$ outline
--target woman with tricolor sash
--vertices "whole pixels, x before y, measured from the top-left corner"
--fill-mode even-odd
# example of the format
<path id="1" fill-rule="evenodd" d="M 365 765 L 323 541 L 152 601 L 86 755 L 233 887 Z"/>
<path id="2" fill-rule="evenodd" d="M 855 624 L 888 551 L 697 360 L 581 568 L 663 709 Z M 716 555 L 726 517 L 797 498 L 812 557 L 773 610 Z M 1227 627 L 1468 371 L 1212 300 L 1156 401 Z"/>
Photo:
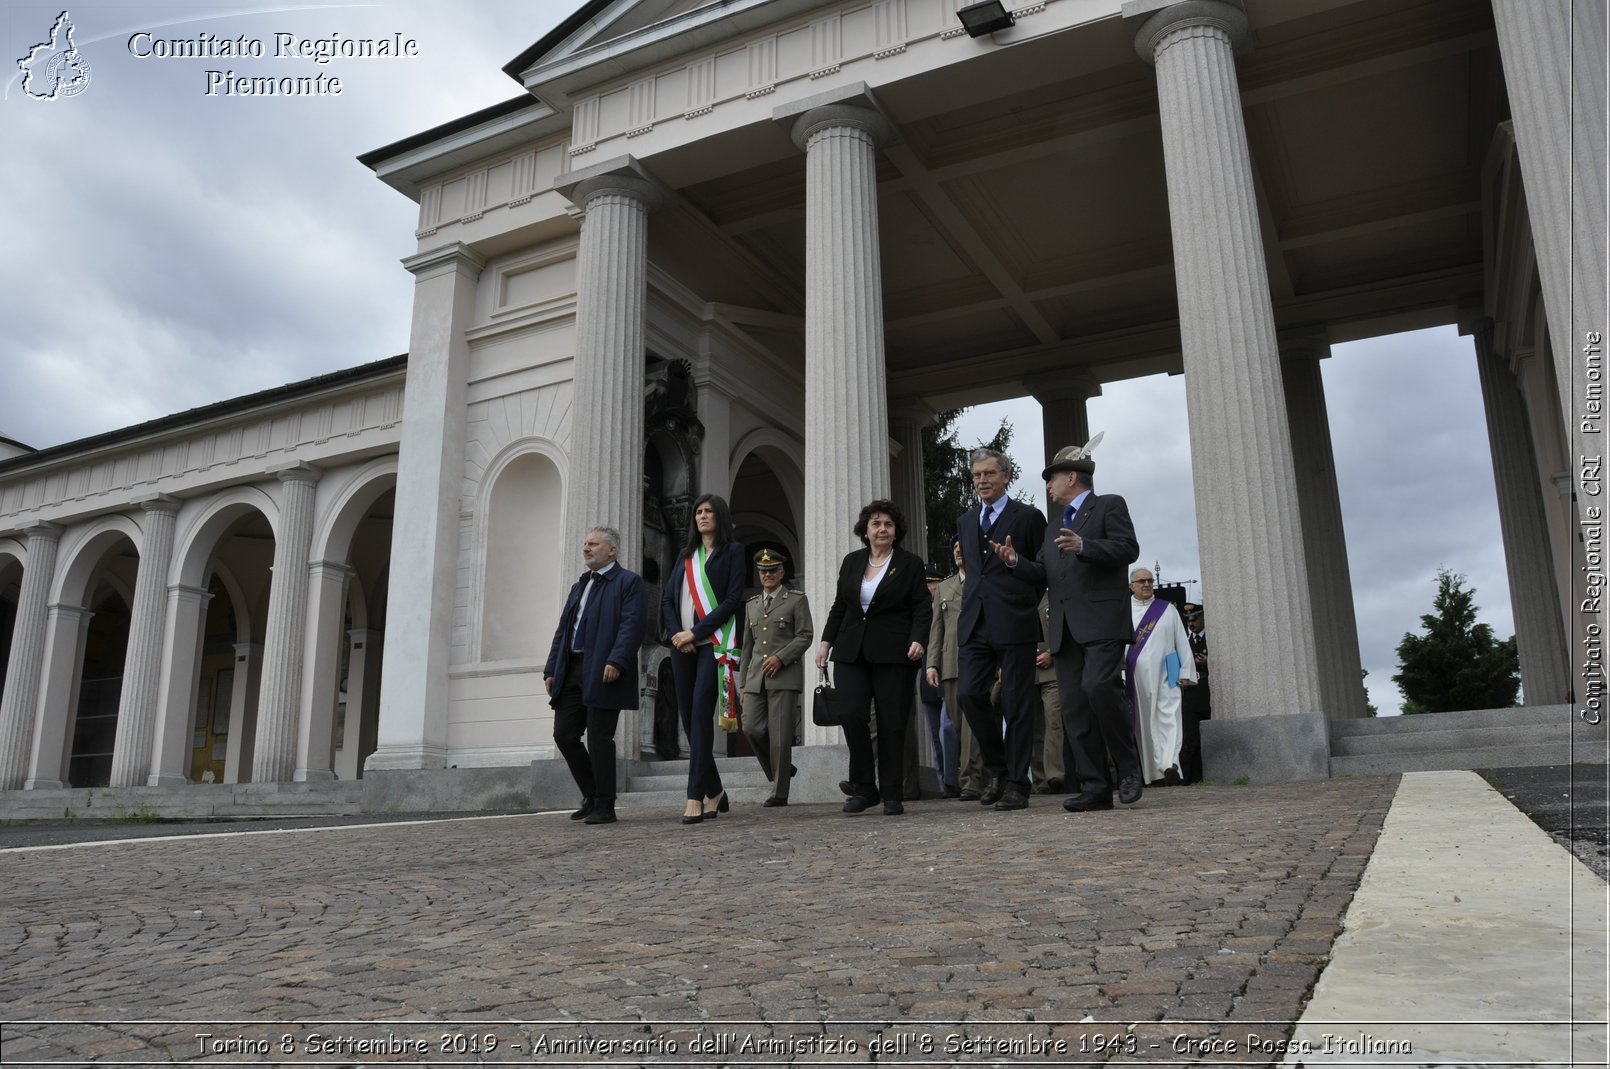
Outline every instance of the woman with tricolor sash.
<path id="1" fill-rule="evenodd" d="M 715 818 L 730 808 L 712 753 L 717 714 L 736 723 L 739 712 L 739 685 L 738 617 L 747 573 L 747 559 L 740 544 L 735 541 L 729 506 L 720 495 L 704 494 L 695 501 L 689 523 L 687 543 L 663 585 L 662 621 L 674 649 L 671 658 L 679 714 L 690 744 L 689 779 L 682 823 L 692 824 Z"/>

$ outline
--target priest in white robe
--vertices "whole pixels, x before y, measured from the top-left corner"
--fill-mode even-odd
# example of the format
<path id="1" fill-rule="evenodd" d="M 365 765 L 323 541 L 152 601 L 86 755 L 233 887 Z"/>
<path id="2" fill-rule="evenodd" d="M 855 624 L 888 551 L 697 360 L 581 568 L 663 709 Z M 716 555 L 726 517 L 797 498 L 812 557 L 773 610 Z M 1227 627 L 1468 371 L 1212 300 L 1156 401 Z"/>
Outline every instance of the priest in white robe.
<path id="1" fill-rule="evenodd" d="M 1163 780 L 1171 768 L 1178 776 L 1183 733 L 1180 687 L 1195 684 L 1197 671 L 1186 628 L 1174 605 L 1154 595 L 1155 580 L 1150 570 L 1139 566 L 1131 571 L 1132 612 L 1136 636 L 1127 653 L 1125 679 L 1126 702 L 1134 731 L 1145 781 L 1150 784 Z"/>

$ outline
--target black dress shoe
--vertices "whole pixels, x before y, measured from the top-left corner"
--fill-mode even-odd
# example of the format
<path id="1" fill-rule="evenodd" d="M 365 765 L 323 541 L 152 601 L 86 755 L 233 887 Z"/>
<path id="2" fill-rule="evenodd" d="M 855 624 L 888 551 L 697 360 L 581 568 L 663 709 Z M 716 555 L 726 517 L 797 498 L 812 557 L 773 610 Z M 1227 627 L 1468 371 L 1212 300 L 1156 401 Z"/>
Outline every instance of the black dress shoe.
<path id="1" fill-rule="evenodd" d="M 896 800 L 885 800 L 882 806 L 884 815 L 899 815 L 904 813 L 903 802 Z"/>
<path id="2" fill-rule="evenodd" d="M 730 811 L 730 805 L 727 793 L 724 790 L 720 795 L 719 803 L 714 807 L 706 807 L 703 811 L 704 818 L 712 820 L 716 819 L 719 814 Z"/>
<path id="3" fill-rule="evenodd" d="M 1066 793 L 1067 788 L 1065 782 L 1062 778 L 1049 778 L 1044 785 L 1043 793 L 1055 795 Z"/>
<path id="4" fill-rule="evenodd" d="M 1118 800 L 1125 805 L 1130 805 L 1139 801 L 1142 796 L 1143 788 L 1139 776 L 1125 776 L 1120 779 Z"/>
<path id="5" fill-rule="evenodd" d="M 583 820 L 583 824 L 594 825 L 607 824 L 617 822 L 617 817 L 612 804 L 595 804 Z"/>
<path id="6" fill-rule="evenodd" d="M 843 780 L 838 782 L 838 786 L 842 793 L 848 797 L 853 797 L 858 793 L 855 785 L 848 780 Z"/>
<path id="7" fill-rule="evenodd" d="M 957 796 L 958 800 L 965 801 L 978 801 L 980 797 L 979 791 L 971 789 L 962 789 Z"/>
<path id="8" fill-rule="evenodd" d="M 705 820 L 705 815 L 702 811 L 698 814 L 692 815 L 682 815 L 681 820 L 682 824 L 689 825 L 700 823 Z"/>
<path id="9" fill-rule="evenodd" d="M 1111 796 L 1079 794 L 1064 800 L 1063 807 L 1067 812 L 1086 812 L 1113 809 L 1113 802 Z"/>
<path id="10" fill-rule="evenodd" d="M 979 796 L 980 803 L 985 806 L 992 806 L 1001 799 L 1005 789 L 1003 780 L 999 778 L 992 778 Z"/>
<path id="11" fill-rule="evenodd" d="M 995 803 L 993 808 L 997 811 L 1021 810 L 1028 807 L 1028 798 L 1013 787 L 1005 790 L 999 800 Z"/>
<path id="12" fill-rule="evenodd" d="M 852 814 L 857 814 L 863 812 L 874 803 L 861 796 L 851 796 L 843 803 L 842 812 Z"/>
<path id="13" fill-rule="evenodd" d="M 762 803 L 763 807 L 781 807 L 789 805 L 787 799 L 774 796 L 770 796 Z"/>
<path id="14" fill-rule="evenodd" d="M 570 815 L 569 819 L 573 821 L 583 820 L 594 808 L 594 800 L 590 798 L 586 798 L 580 807 Z"/>
<path id="15" fill-rule="evenodd" d="M 960 793 L 956 787 L 948 786 L 941 792 L 941 797 L 945 799 L 959 799 Z"/>

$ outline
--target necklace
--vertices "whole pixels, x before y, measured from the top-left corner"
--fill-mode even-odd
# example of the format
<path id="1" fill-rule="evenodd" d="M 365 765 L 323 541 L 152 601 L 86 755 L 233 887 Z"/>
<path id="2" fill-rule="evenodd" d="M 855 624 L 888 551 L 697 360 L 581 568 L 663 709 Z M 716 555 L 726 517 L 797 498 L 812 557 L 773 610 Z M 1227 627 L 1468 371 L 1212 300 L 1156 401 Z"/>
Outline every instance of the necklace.
<path id="1" fill-rule="evenodd" d="M 873 562 L 869 556 L 869 563 L 868 567 L 871 569 L 880 569 L 887 565 L 890 559 L 892 559 L 892 553 L 888 556 L 886 556 L 882 562 Z"/>

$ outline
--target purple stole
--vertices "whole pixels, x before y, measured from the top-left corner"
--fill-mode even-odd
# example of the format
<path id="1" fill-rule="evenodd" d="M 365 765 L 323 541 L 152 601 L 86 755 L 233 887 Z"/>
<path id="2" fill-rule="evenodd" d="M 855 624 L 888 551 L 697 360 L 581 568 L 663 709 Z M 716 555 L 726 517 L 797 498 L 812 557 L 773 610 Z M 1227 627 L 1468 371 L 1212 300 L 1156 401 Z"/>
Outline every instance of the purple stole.
<path id="1" fill-rule="evenodd" d="M 1135 642 L 1129 646 L 1126 657 L 1125 684 L 1125 704 L 1132 730 L 1139 735 L 1138 706 L 1135 682 L 1136 664 L 1144 646 L 1164 612 L 1168 603 L 1164 598 L 1155 597 L 1136 629 Z"/>

